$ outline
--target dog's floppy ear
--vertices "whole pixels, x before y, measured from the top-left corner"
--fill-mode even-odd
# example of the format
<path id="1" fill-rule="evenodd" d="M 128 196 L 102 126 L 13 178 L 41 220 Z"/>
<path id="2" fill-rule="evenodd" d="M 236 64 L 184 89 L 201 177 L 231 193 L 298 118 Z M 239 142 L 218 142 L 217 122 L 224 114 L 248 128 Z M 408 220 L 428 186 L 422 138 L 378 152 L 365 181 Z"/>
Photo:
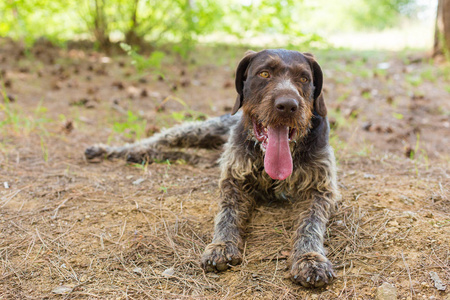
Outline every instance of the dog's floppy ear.
<path id="1" fill-rule="evenodd" d="M 253 59 L 257 52 L 251 51 L 247 51 L 245 55 L 238 65 L 236 72 L 235 82 L 236 90 L 238 94 L 236 100 L 236 101 L 232 110 L 231 115 L 234 115 L 239 109 L 242 105 L 244 100 L 243 90 L 244 86 L 244 83 L 247 77 L 247 70 L 250 63 L 252 59 Z"/>
<path id="2" fill-rule="evenodd" d="M 327 109 L 322 92 L 323 80 L 323 74 L 321 69 L 319 65 L 316 61 L 313 55 L 309 53 L 302 53 L 308 61 L 313 72 L 314 95 L 314 109 L 320 116 L 325 117 L 327 114 Z"/>

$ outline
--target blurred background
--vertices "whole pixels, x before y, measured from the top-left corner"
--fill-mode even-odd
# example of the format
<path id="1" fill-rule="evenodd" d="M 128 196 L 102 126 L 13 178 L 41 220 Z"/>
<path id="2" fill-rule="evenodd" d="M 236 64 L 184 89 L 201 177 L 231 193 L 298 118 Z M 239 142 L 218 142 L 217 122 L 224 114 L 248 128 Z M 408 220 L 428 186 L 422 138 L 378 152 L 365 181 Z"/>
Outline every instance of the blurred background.
<path id="1" fill-rule="evenodd" d="M 314 1 L 280 0 L 81 0 L 5 0 L 0 2 L 0 36 L 7 36 L 31 46 L 38 38 L 45 38 L 58 45 L 65 46 L 68 42 L 88 40 L 95 42 L 95 46 L 104 50 L 110 48 L 110 44 L 119 41 L 141 46 L 145 44 L 155 47 L 172 44 L 172 50 L 185 55 L 198 43 L 220 43 L 277 47 L 296 47 L 301 46 L 325 48 L 330 46 L 357 49 L 381 49 L 398 50 L 407 48 L 418 49 L 428 49 L 432 47 L 437 5 L 438 0 L 338 0 L 334 1 L 320 0 Z"/>

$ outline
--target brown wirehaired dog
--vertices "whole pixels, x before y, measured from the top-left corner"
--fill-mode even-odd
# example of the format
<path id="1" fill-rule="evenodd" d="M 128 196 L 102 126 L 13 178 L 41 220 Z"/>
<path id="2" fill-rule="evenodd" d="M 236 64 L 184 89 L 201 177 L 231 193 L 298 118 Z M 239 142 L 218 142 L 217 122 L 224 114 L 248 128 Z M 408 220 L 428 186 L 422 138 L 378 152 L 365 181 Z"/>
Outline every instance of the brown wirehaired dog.
<path id="1" fill-rule="evenodd" d="M 307 287 L 318 287 L 329 283 L 334 277 L 332 266 L 326 257 L 323 242 L 327 222 L 336 202 L 338 194 L 334 153 L 328 142 L 329 128 L 325 103 L 322 95 L 323 75 L 320 67 L 311 54 L 279 49 L 258 52 L 248 51 L 239 64 L 236 73 L 236 88 L 238 96 L 231 114 L 199 122 L 186 123 L 166 130 L 140 142 L 120 147 L 111 147 L 101 144 L 88 148 L 85 153 L 88 160 L 98 156 L 115 157 L 124 157 L 133 162 L 151 161 L 155 159 L 174 160 L 181 158 L 192 163 L 198 162 L 201 158 L 182 152 L 169 151 L 169 147 L 189 147 L 216 148 L 226 143 L 220 160 L 221 176 L 219 183 L 220 191 L 220 210 L 215 220 L 215 230 L 212 242 L 207 246 L 201 259 L 201 265 L 205 271 L 222 271 L 241 262 L 244 228 L 258 199 L 288 199 L 297 203 L 302 210 L 297 223 L 293 240 L 293 249 L 289 259 L 291 280 Z M 243 112 L 236 113 L 242 107 Z"/>

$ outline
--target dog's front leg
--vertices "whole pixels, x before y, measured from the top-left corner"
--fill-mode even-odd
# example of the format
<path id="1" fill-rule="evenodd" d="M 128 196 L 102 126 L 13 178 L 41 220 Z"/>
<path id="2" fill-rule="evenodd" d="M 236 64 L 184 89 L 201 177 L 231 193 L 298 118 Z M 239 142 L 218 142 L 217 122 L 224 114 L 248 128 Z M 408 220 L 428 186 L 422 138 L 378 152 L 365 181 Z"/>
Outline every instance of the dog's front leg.
<path id="1" fill-rule="evenodd" d="M 215 230 L 213 240 L 206 248 L 201 259 L 201 266 L 206 272 L 215 271 L 222 271 L 227 269 L 231 265 L 236 265 L 242 262 L 242 257 L 241 250 L 243 246 L 242 236 L 245 223 L 249 217 L 254 204 L 254 199 L 250 196 L 248 191 L 244 191 L 242 183 L 231 176 L 222 180 L 220 184 L 221 193 L 220 210 L 215 220 Z"/>
<path id="2" fill-rule="evenodd" d="M 323 195 L 317 192 L 312 195 L 312 200 L 309 208 L 301 214 L 294 236 L 293 250 L 289 259 L 291 267 L 290 274 L 293 281 L 307 287 L 320 287 L 329 283 L 335 276 L 333 270 L 332 265 L 325 255 L 325 250 L 323 246 L 324 235 L 329 217 L 334 204 L 332 193 Z"/>

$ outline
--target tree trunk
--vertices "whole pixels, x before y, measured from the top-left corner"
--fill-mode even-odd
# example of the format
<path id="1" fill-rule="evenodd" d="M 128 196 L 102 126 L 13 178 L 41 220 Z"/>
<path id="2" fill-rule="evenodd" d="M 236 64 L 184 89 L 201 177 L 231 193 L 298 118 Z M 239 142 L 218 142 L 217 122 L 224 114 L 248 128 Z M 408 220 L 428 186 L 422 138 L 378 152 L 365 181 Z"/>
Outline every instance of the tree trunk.
<path id="1" fill-rule="evenodd" d="M 442 55 L 449 56 L 450 50 L 450 0 L 439 0 L 438 5 L 436 23 L 435 32 L 434 47 L 433 56 Z"/>
<path id="2" fill-rule="evenodd" d="M 136 45 L 141 46 L 143 43 L 143 36 L 138 35 L 137 30 L 137 29 L 139 25 L 138 20 L 138 15 L 137 17 L 138 12 L 139 0 L 134 0 L 133 5 L 131 12 L 131 25 L 125 35 L 125 42 L 130 45 Z"/>
<path id="3" fill-rule="evenodd" d="M 102 50 L 109 52 L 111 44 L 109 37 L 108 25 L 105 13 L 104 2 L 103 0 L 95 0 L 95 12 L 93 12 L 94 16 L 94 35 Z"/>

